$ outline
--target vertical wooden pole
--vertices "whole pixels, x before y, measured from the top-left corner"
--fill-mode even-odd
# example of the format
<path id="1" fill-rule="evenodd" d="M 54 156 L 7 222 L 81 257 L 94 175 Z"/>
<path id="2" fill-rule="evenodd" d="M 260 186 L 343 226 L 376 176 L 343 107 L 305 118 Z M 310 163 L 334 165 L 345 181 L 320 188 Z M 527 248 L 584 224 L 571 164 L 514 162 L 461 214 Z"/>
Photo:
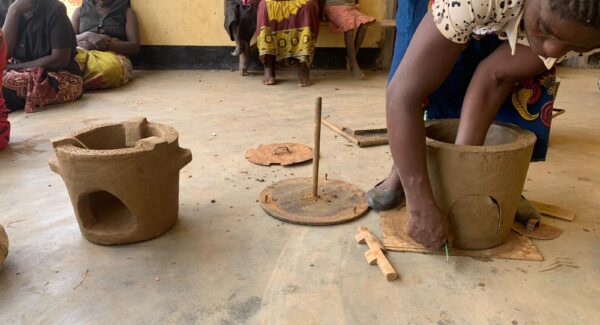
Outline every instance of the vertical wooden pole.
<path id="1" fill-rule="evenodd" d="M 312 193 L 314 199 L 318 198 L 319 167 L 320 153 L 321 122 L 322 110 L 322 97 L 318 97 L 316 100 L 315 113 L 314 143 L 313 156 L 313 184 Z"/>

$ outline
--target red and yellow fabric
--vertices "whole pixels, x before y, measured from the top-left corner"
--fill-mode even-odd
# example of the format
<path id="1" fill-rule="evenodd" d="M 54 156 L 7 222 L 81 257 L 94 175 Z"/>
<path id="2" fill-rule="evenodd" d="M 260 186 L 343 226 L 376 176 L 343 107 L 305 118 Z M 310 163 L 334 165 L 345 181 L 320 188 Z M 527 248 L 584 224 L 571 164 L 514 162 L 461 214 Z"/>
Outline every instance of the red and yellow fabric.
<path id="1" fill-rule="evenodd" d="M 8 120 L 8 115 L 9 111 L 6 107 L 4 98 L 0 90 L 0 151 L 7 147 L 9 143 L 10 137 L 11 126 Z M 5 71 L 6 62 L 6 58 L 7 50 L 3 32 L 0 29 L 0 67 L 1 71 Z M 2 78 L 4 74 L 0 73 L 0 86 L 2 83 Z"/>
<path id="2" fill-rule="evenodd" d="M 9 70 L 4 73 L 3 87 L 15 92 L 16 96 L 25 100 L 24 110 L 28 113 L 34 112 L 47 105 L 70 102 L 80 98 L 83 92 L 83 77 L 65 71 L 51 72 L 39 67 L 37 68 L 30 68 L 17 71 L 15 70 Z"/>
<path id="3" fill-rule="evenodd" d="M 314 56 L 315 46 L 319 30 L 319 5 L 317 0 L 262 0 L 259 4 L 257 18 L 257 44 L 261 59 L 266 55 L 271 55 L 275 56 L 277 61 L 282 61 L 291 59 L 311 64 Z"/>

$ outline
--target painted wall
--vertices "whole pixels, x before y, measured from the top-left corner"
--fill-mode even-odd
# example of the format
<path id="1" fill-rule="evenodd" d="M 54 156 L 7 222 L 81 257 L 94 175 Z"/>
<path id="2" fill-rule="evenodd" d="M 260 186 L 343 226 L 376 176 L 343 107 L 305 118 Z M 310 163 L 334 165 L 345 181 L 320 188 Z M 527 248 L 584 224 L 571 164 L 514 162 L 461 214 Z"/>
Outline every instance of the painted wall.
<path id="1" fill-rule="evenodd" d="M 224 0 L 132 0 L 131 2 L 140 22 L 142 45 L 215 46 L 229 46 L 233 44 L 229 39 L 223 27 L 224 17 Z M 383 19 L 385 15 L 385 0 L 360 0 L 361 11 L 378 19 Z M 341 34 L 331 34 L 327 28 L 321 28 L 318 45 L 322 47 L 343 47 L 343 38 Z M 381 38 L 381 28 L 371 27 L 368 31 L 363 47 L 378 47 L 377 43 Z M 62 0 L 66 5 L 70 15 L 75 8 L 80 5 L 82 0 Z"/>

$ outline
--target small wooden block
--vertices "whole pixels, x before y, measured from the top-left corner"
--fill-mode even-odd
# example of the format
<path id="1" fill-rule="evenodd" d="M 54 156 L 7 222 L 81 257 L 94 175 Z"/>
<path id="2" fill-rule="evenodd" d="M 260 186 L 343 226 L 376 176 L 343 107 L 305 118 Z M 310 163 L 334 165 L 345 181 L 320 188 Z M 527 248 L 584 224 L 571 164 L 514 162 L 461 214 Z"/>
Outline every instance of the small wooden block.
<path id="1" fill-rule="evenodd" d="M 541 214 L 546 216 L 564 220 L 571 221 L 575 220 L 576 213 L 575 211 L 567 208 L 564 208 L 536 201 L 530 200 L 532 204 Z"/>
<path id="2" fill-rule="evenodd" d="M 365 227 L 362 226 L 358 228 L 358 233 L 355 237 L 358 243 L 364 244 L 365 243 L 369 246 L 369 250 L 363 254 L 370 265 L 377 265 L 388 281 L 392 281 L 398 278 L 398 274 L 385 255 L 383 246 L 375 236 Z"/>

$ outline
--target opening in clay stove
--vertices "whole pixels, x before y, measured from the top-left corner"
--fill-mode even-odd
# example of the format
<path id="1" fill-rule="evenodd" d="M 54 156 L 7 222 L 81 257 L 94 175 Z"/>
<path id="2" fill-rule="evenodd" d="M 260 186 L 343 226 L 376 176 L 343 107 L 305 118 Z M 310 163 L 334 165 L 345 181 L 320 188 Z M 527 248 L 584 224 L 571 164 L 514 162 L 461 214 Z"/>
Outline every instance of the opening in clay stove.
<path id="1" fill-rule="evenodd" d="M 127 148 L 126 141 L 126 127 L 122 124 L 117 125 L 112 125 L 95 128 L 79 135 L 76 138 L 82 142 L 89 150 L 113 150 Z M 141 131 L 142 138 L 146 138 L 154 136 L 161 137 L 163 135 L 160 129 L 151 126 L 143 127 L 142 133 Z"/>
<path id="2" fill-rule="evenodd" d="M 426 134 L 428 138 L 447 143 L 454 143 L 456 139 L 459 124 L 459 120 L 447 120 L 445 121 L 437 122 L 426 127 Z M 519 139 L 519 135 L 517 131 L 509 127 L 497 124 L 493 124 L 488 131 L 485 141 L 484 146 L 502 145 L 512 143 Z"/>
<path id="3" fill-rule="evenodd" d="M 123 202 L 109 192 L 103 191 L 97 191 L 86 195 L 80 199 L 79 208 L 80 214 L 84 228 L 91 231 L 102 233 L 128 232 L 134 229 L 136 222 L 136 218 L 132 212 L 125 206 Z"/>

